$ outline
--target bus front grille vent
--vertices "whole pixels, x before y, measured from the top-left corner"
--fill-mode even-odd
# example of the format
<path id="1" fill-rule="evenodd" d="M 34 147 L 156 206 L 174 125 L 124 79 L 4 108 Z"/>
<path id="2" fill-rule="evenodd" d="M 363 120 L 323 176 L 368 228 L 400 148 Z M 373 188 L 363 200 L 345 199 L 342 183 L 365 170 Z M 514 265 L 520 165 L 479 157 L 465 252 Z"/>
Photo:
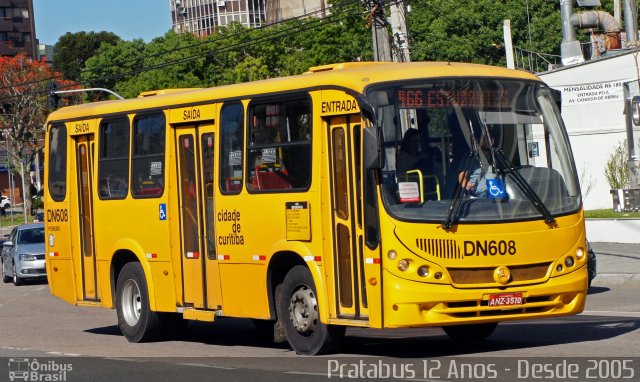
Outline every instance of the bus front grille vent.
<path id="1" fill-rule="evenodd" d="M 433 256 L 444 259 L 463 259 L 464 257 L 460 249 L 455 240 L 437 239 L 421 239 L 419 238 L 415 240 L 417 248 L 422 251 Z"/>
<path id="2" fill-rule="evenodd" d="M 481 268 L 447 268 L 454 284 L 495 284 L 493 277 L 496 267 L 483 267 Z M 524 282 L 542 279 L 546 276 L 551 264 L 549 261 L 544 263 L 532 264 L 513 266 L 508 267 L 511 273 L 511 278 L 510 283 Z"/>

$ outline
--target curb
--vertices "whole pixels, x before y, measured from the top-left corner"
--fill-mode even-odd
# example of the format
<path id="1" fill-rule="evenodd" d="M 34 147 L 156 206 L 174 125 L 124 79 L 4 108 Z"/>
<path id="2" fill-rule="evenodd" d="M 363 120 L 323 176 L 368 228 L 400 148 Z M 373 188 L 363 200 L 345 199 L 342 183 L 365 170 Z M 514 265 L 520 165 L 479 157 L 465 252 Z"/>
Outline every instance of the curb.
<path id="1" fill-rule="evenodd" d="M 631 253 L 627 252 L 612 251 L 610 250 L 602 251 L 594 250 L 596 256 L 603 255 L 614 256 L 619 257 L 623 257 L 636 260 L 640 260 L 640 254 Z"/>
<path id="2" fill-rule="evenodd" d="M 640 274 L 632 273 L 598 273 L 593 281 L 592 285 L 596 286 L 602 284 L 612 285 L 633 284 L 640 284 Z"/>

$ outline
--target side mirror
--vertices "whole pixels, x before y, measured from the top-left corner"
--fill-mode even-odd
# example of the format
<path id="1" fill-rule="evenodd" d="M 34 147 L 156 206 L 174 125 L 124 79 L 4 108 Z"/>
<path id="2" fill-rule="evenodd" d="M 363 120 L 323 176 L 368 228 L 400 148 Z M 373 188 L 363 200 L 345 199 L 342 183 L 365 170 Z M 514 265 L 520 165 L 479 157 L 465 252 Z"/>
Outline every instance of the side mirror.
<path id="1" fill-rule="evenodd" d="M 363 130 L 363 150 L 364 164 L 366 169 L 381 169 L 383 166 L 383 157 L 381 154 L 381 149 L 380 140 L 378 134 L 378 129 L 375 127 L 368 127 Z"/>
<path id="2" fill-rule="evenodd" d="M 3 246 L 7 247 L 11 247 L 15 244 L 11 241 L 5 241 L 3 244 Z"/>
<path id="3" fill-rule="evenodd" d="M 631 113 L 632 121 L 635 126 L 640 126 L 640 96 L 635 96 L 632 98 L 631 105 Z"/>

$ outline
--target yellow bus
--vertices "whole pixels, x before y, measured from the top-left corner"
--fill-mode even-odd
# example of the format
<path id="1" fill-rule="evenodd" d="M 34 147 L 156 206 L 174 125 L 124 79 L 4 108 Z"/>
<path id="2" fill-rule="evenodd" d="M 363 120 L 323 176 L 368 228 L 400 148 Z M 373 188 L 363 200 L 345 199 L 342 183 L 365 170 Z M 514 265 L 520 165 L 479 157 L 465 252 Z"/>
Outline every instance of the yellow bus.
<path id="1" fill-rule="evenodd" d="M 303 355 L 335 350 L 347 327 L 394 328 L 441 326 L 453 339 L 482 339 L 492 334 L 498 322 L 575 314 L 583 311 L 587 286 L 585 232 L 580 189 L 567 134 L 555 103 L 553 91 L 532 74 L 495 67 L 454 63 L 345 63 L 312 68 L 302 75 L 207 89 L 174 89 L 144 93 L 135 99 L 98 102 L 63 108 L 49 115 L 46 134 L 45 194 L 48 274 L 51 293 L 72 304 L 116 308 L 121 333 L 132 343 L 178 334 L 189 320 L 212 321 L 225 317 L 250 318 Z"/>

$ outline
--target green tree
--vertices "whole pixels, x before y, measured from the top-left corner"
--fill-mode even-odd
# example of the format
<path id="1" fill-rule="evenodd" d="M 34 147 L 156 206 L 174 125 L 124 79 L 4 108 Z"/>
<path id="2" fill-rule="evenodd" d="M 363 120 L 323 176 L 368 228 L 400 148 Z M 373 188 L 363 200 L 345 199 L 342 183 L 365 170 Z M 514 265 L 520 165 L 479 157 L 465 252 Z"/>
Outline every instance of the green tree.
<path id="1" fill-rule="evenodd" d="M 408 16 L 408 21 L 413 60 L 452 61 L 471 62 L 506 66 L 503 38 L 503 20 L 507 19 L 511 20 L 512 39 L 515 46 L 538 53 L 559 55 L 562 38 L 560 11 L 560 2 L 556 0 L 476 0 L 472 2 L 462 2 L 455 0 L 415 0 L 411 2 L 412 11 Z M 613 0 L 603 0 L 601 9 L 610 13 L 613 8 Z M 578 31 L 578 35 L 581 41 L 587 41 L 587 33 Z M 586 10 L 576 7 L 574 11 L 579 12 Z"/>
<path id="2" fill-rule="evenodd" d="M 618 145 L 610 156 L 605 166 L 604 173 L 606 179 L 611 189 L 625 189 L 630 187 L 630 178 L 627 164 L 628 158 L 627 140 L 622 140 Z"/>
<path id="3" fill-rule="evenodd" d="M 345 8 L 336 8 L 330 17 L 323 20 L 313 19 L 293 20 L 271 27 L 250 29 L 234 23 L 221 28 L 218 32 L 203 39 L 199 39 L 191 34 L 177 34 L 172 31 L 146 44 L 142 40 L 122 41 L 113 46 L 103 45 L 86 63 L 86 70 L 82 75 L 83 81 L 89 81 L 92 86 L 109 88 L 126 97 L 135 97 L 141 92 L 155 89 L 216 86 L 302 73 L 312 66 L 337 62 L 365 60 L 371 60 L 370 32 L 365 26 L 361 8 L 352 6 Z"/>
<path id="4" fill-rule="evenodd" d="M 135 71 L 143 67 L 143 61 L 145 46 L 143 39 L 137 39 L 130 41 L 120 41 L 115 45 L 102 45 L 94 55 L 86 61 L 86 69 L 81 76 L 82 81 L 87 81 L 90 87 L 100 87 L 114 90 L 118 84 L 122 83 L 126 73 Z M 132 96 L 138 95 L 134 93 Z"/>
<path id="5" fill-rule="evenodd" d="M 54 47 L 53 63 L 53 69 L 63 74 L 65 78 L 75 81 L 80 81 L 81 76 L 81 72 L 85 67 L 85 62 L 96 53 L 102 44 L 114 45 L 121 41 L 120 37 L 113 33 L 104 31 L 100 32 L 83 32 L 71 33 L 69 32 L 60 37 Z"/>
<path id="6" fill-rule="evenodd" d="M 14 57 L 0 57 L 0 129 L 9 146 L 7 159 L 11 168 L 20 170 L 21 162 L 27 174 L 30 167 L 34 162 L 36 156 L 43 150 L 44 127 L 45 121 L 48 114 L 46 88 L 49 79 L 61 75 L 53 70 L 44 62 L 32 60 L 21 54 Z M 31 178 L 26 175 L 23 179 L 23 186 L 27 194 L 25 202 L 29 209 L 31 198 Z M 71 87 L 72 83 L 68 81 L 60 81 L 60 87 Z"/>
<path id="7" fill-rule="evenodd" d="M 528 40 L 521 40 L 520 36 L 528 36 L 526 9 L 526 0 L 477 0 L 473 2 L 465 2 L 463 7 L 459 1 L 451 0 L 423 1 L 412 3 L 413 9 L 409 16 L 409 25 L 413 60 L 446 61 L 457 61 L 490 64 L 504 64 L 503 19 L 511 19 L 512 29 L 515 33 L 513 43 L 517 45 Z M 554 2 L 538 0 L 529 0 L 529 14 L 536 12 L 538 3 L 553 3 L 559 15 L 559 5 Z"/>
<path id="8" fill-rule="evenodd" d="M 142 71 L 132 76 L 127 76 L 120 80 L 114 88 L 117 92 L 128 97 L 133 97 L 144 91 L 171 88 L 184 88 L 201 87 L 203 75 L 206 65 L 205 47 L 201 45 L 201 41 L 192 34 L 180 34 L 170 31 L 165 36 L 159 37 L 140 47 L 140 54 L 136 59 L 136 63 L 131 66 L 132 70 L 154 68 L 156 69 Z"/>

